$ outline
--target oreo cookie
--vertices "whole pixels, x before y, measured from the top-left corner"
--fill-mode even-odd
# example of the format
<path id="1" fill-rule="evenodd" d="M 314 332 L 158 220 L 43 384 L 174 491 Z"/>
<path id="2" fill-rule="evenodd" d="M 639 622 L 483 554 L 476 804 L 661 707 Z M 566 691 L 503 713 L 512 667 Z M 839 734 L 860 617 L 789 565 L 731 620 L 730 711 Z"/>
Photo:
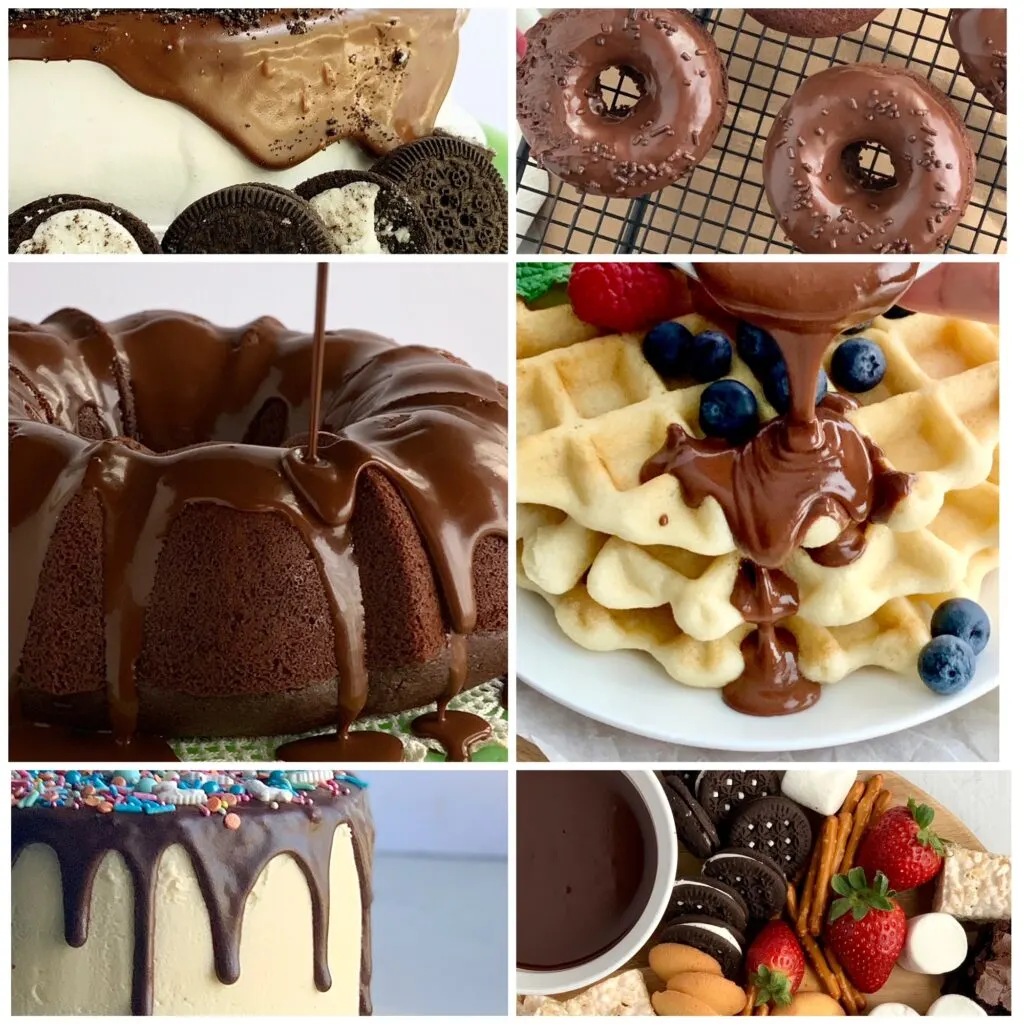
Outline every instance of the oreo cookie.
<path id="1" fill-rule="evenodd" d="M 740 810 L 733 820 L 729 834 L 730 846 L 757 851 L 771 858 L 782 870 L 788 880 L 794 880 L 812 851 L 813 834 L 810 822 L 802 808 L 785 796 L 773 796 L 756 800 Z"/>
<path id="2" fill-rule="evenodd" d="M 784 908 L 787 891 L 787 880 L 782 870 L 773 860 L 754 850 L 730 847 L 709 857 L 702 866 L 702 876 L 723 882 L 738 891 L 745 901 L 751 921 L 759 922 L 768 920 Z"/>
<path id="3" fill-rule="evenodd" d="M 34 201 L 9 214 L 9 253 L 14 254 L 157 254 L 161 252 L 160 244 L 148 226 L 129 212 L 117 206 L 92 198 L 69 194 L 57 194 Z"/>
<path id="4" fill-rule="evenodd" d="M 749 771 L 719 770 L 702 772 L 698 777 L 695 788 L 695 795 L 718 829 L 729 823 L 733 816 L 748 803 L 765 796 L 777 795 L 781 789 L 781 771 Z"/>
<path id="5" fill-rule="evenodd" d="M 665 928 L 681 917 L 694 915 L 715 918 L 728 924 L 741 933 L 745 933 L 749 924 L 748 910 L 742 895 L 730 886 L 711 878 L 685 877 L 676 881 L 662 923 Z"/>
<path id="6" fill-rule="evenodd" d="M 718 849 L 720 842 L 717 831 L 709 818 L 700 805 L 681 780 L 673 776 L 662 776 L 660 780 L 667 797 L 674 819 L 679 840 L 694 856 L 703 859 Z"/>
<path id="7" fill-rule="evenodd" d="M 260 183 L 250 183 L 230 187 L 208 194 L 191 204 L 169 226 L 163 238 L 163 252 L 179 254 L 330 254 L 334 249 L 327 227 L 306 201 L 287 189 Z"/>
<path id="8" fill-rule="evenodd" d="M 665 770 L 662 774 L 667 777 L 673 777 L 679 779 L 688 790 L 693 794 L 696 781 L 701 773 L 697 768 L 692 770 Z"/>
<path id="9" fill-rule="evenodd" d="M 423 214 L 432 233 L 437 252 L 463 254 L 506 253 L 508 249 L 507 225 L 508 215 L 508 198 L 504 183 L 492 162 L 488 151 L 463 139 L 445 135 L 435 135 L 399 147 L 373 165 L 372 170 L 400 184 Z"/>
<path id="10" fill-rule="evenodd" d="M 336 251 L 347 254 L 420 254 L 434 252 L 432 236 L 421 212 L 398 184 L 382 175 L 365 171 L 342 170 L 321 174 L 298 185 L 295 190 L 298 195 L 309 202 L 326 226 Z"/>
<path id="11" fill-rule="evenodd" d="M 693 947 L 714 958 L 721 965 L 723 976 L 733 979 L 737 977 L 743 960 L 744 936 L 739 931 L 723 921 L 701 915 L 692 915 L 679 918 L 657 933 L 656 943 L 676 943 Z"/>

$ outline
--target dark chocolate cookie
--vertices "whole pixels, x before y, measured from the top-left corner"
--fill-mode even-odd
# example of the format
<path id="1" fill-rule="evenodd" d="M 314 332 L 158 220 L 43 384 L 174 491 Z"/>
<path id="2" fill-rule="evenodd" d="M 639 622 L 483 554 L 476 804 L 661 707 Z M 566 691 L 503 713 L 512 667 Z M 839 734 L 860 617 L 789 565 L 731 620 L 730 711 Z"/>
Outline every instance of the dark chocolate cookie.
<path id="1" fill-rule="evenodd" d="M 685 847 L 695 856 L 702 859 L 714 852 L 720 845 L 719 837 L 714 825 L 695 798 L 680 779 L 674 776 L 662 776 L 661 782 L 669 802 L 675 823 L 678 837 Z"/>
<path id="2" fill-rule="evenodd" d="M 813 844 L 812 827 L 803 809 L 785 796 L 773 796 L 755 800 L 740 811 L 733 820 L 729 835 L 730 846 L 755 850 L 768 856 L 782 869 L 787 879 L 794 880 L 810 854 Z"/>
<path id="3" fill-rule="evenodd" d="M 373 171 L 399 183 L 422 212 L 433 236 L 437 253 L 506 253 L 508 248 L 507 226 L 508 214 L 507 191 L 488 151 L 463 139 L 442 135 L 435 135 L 399 147 L 374 164 Z"/>
<path id="4" fill-rule="evenodd" d="M 661 774 L 679 779 L 690 792 L 693 794 L 696 780 L 701 773 L 700 769 L 693 769 L 691 770 L 666 770 Z"/>
<path id="5" fill-rule="evenodd" d="M 713 957 L 720 964 L 724 977 L 736 979 L 743 961 L 744 936 L 733 927 L 719 920 L 701 915 L 682 916 L 657 933 L 656 943 L 677 943 L 690 946 Z"/>
<path id="6" fill-rule="evenodd" d="M 702 866 L 702 875 L 725 883 L 738 891 L 745 900 L 751 921 L 765 921 L 781 911 L 785 904 L 787 891 L 787 881 L 780 867 L 773 861 L 759 852 L 743 848 L 727 848 L 708 858 Z"/>
<path id="7" fill-rule="evenodd" d="M 69 194 L 58 194 L 36 200 L 9 214 L 9 252 L 27 254 L 106 254 L 133 251 L 123 245 L 125 231 L 142 254 L 160 254 L 160 244 L 148 226 L 128 211 L 114 205 L 96 199 Z M 109 221 L 114 222 L 122 231 L 112 226 Z"/>
<path id="8" fill-rule="evenodd" d="M 184 210 L 169 226 L 163 238 L 163 250 L 168 253 L 195 254 L 217 253 L 266 254 L 328 254 L 334 251 L 328 230 L 308 202 L 286 189 L 260 182 L 229 187 L 202 197 Z"/>
<path id="9" fill-rule="evenodd" d="M 298 185 L 295 190 L 299 196 L 309 201 L 326 226 L 338 253 L 365 253 L 418 254 L 434 252 L 433 240 L 423 215 L 399 184 L 382 175 L 367 171 L 340 170 L 321 174 Z"/>
<path id="10" fill-rule="evenodd" d="M 756 771 L 717 770 L 701 772 L 696 785 L 696 794 L 702 806 L 716 826 L 720 828 L 729 823 L 733 816 L 749 802 L 765 796 L 777 795 L 781 788 L 781 771 Z"/>
<path id="11" fill-rule="evenodd" d="M 662 921 L 662 926 L 667 927 L 681 917 L 695 915 L 715 918 L 728 924 L 741 933 L 745 933 L 749 923 L 749 917 L 745 901 L 740 893 L 728 885 L 710 877 L 686 877 L 676 881 L 669 903 Z"/>

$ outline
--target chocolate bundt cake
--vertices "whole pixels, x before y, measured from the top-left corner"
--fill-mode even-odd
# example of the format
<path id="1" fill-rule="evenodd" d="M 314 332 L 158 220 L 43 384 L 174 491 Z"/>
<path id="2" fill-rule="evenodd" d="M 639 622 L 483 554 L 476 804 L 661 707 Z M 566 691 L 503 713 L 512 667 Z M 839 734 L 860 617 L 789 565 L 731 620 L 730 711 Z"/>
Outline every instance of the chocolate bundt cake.
<path id="1" fill-rule="evenodd" d="M 220 329 L 194 315 L 149 311 L 106 324 L 67 308 L 38 323 L 10 322 L 10 679 L 22 721 L 111 731 L 122 742 L 138 734 L 167 737 L 271 735 L 350 723 L 364 713 L 394 713 L 438 700 L 507 672 L 507 395 L 503 386 L 446 353 L 354 331 L 326 334 L 318 460 L 303 459 L 309 432 L 312 338 L 264 317 L 238 329 Z"/>

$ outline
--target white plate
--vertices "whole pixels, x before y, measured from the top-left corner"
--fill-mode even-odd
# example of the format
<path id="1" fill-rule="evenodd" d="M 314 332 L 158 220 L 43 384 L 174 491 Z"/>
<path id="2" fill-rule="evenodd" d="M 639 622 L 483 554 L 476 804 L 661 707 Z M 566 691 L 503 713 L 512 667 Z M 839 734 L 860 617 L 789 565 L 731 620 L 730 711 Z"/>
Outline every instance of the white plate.
<path id="1" fill-rule="evenodd" d="M 519 589 L 517 611 L 517 677 L 552 699 L 588 717 L 642 736 L 673 743 L 727 751 L 768 752 L 815 749 L 871 739 L 925 723 L 963 706 L 998 686 L 998 573 L 993 573 L 982 588 L 982 603 L 992 619 L 993 630 L 990 643 L 978 660 L 977 676 L 965 690 L 953 697 L 936 697 L 916 678 L 905 678 L 880 669 L 864 668 L 835 684 L 823 686 L 822 699 L 810 710 L 787 716 L 760 719 L 735 712 L 724 703 L 719 690 L 688 688 L 669 677 L 654 658 L 637 651 L 594 652 L 575 645 L 557 627 L 552 610 L 538 595 Z"/>

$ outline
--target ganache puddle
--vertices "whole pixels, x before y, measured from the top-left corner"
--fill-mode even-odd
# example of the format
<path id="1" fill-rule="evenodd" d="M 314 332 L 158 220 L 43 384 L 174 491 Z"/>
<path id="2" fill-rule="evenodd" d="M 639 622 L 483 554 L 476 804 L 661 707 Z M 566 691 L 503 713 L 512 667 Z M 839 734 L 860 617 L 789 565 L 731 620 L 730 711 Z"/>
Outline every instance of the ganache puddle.
<path id="1" fill-rule="evenodd" d="M 776 340 L 789 377 L 791 398 L 789 412 L 763 424 L 751 440 L 741 444 L 691 437 L 681 425 L 669 426 L 665 445 L 641 468 L 641 483 L 668 472 L 678 479 L 685 504 L 695 508 L 710 497 L 720 504 L 742 559 L 730 601 L 746 621 L 757 627 L 740 644 L 745 666 L 740 676 L 723 689 L 723 700 L 737 711 L 762 717 L 790 714 L 809 708 L 820 699 L 821 684 L 804 678 L 797 663 L 798 646 L 794 635 L 778 624 L 799 612 L 798 588 L 782 569 L 816 520 L 826 517 L 839 525 L 839 533 L 829 544 L 807 550 L 816 563 L 836 568 L 853 562 L 863 554 L 867 524 L 886 522 L 897 504 L 909 493 L 912 476 L 892 470 L 880 449 L 845 418 L 855 401 L 831 392 L 816 406 L 817 379 L 828 345 L 842 330 L 879 314 L 895 303 L 914 279 L 917 264 L 844 264 L 788 266 L 714 263 L 697 265 L 697 277 L 716 303 L 729 314 L 765 330 Z"/>
<path id="2" fill-rule="evenodd" d="M 449 681 L 435 711 L 413 722 L 414 733 L 439 741 L 451 760 L 468 760 L 470 746 L 491 736 L 490 725 L 477 715 L 447 709 L 448 702 L 461 692 L 467 679 L 467 638 L 476 629 L 477 613 L 472 581 L 472 562 L 477 540 L 503 530 L 498 511 L 479 496 L 467 497 L 452 479 L 445 488 L 423 487 L 422 479 L 438 479 L 429 470 L 444 451 L 457 460 L 488 427 L 475 425 L 481 406 L 469 368 L 446 362 L 435 384 L 418 362 L 406 382 L 389 361 L 384 381 L 395 389 L 394 408 L 401 408 L 405 384 L 417 384 L 448 395 L 459 387 L 450 378 L 466 377 L 465 386 L 448 401 L 475 414 L 452 426 L 452 417 L 426 409 L 392 418 L 388 425 L 334 435 L 321 424 L 327 337 L 328 264 L 318 265 L 315 327 L 312 356 L 309 429 L 303 446 L 288 447 L 283 458 L 273 448 L 231 445 L 231 452 L 220 457 L 226 446 L 212 444 L 147 458 L 128 458 L 116 437 L 89 444 L 74 434 L 37 433 L 37 423 L 19 423 L 23 443 L 36 437 L 43 460 L 35 493 L 12 511 L 12 526 L 19 526 L 37 512 L 38 494 L 51 495 L 58 477 L 72 465 L 78 468 L 71 481 L 96 492 L 106 513 L 103 578 L 106 631 L 107 709 L 112 732 L 81 732 L 61 726 L 37 725 L 24 717 L 18 695 L 11 695 L 10 748 L 15 759 L 69 756 L 103 759 L 133 756 L 158 761 L 177 760 L 164 740 L 140 732 L 136 666 L 142 648 L 144 615 L 155 578 L 158 553 L 174 516 L 191 501 L 210 500 L 244 511 L 281 513 L 296 529 L 316 563 L 330 611 L 338 676 L 337 733 L 284 744 L 275 754 L 286 761 L 402 761 L 402 740 L 384 733 L 351 728 L 365 708 L 368 696 L 362 594 L 350 526 L 359 475 L 370 465 L 383 471 L 406 503 L 434 565 L 451 628 Z M 38 579 L 46 545 L 64 505 L 57 500 L 34 527 L 25 547 L 24 578 Z M 12 605 L 12 651 L 18 667 L 35 594 L 24 593 Z M 455 521 L 448 510 L 458 496 L 462 519 Z M 406 349 L 387 353 L 397 363 Z M 158 492 L 166 499 L 155 509 Z M 65 487 L 65 503 L 74 489 Z"/>

